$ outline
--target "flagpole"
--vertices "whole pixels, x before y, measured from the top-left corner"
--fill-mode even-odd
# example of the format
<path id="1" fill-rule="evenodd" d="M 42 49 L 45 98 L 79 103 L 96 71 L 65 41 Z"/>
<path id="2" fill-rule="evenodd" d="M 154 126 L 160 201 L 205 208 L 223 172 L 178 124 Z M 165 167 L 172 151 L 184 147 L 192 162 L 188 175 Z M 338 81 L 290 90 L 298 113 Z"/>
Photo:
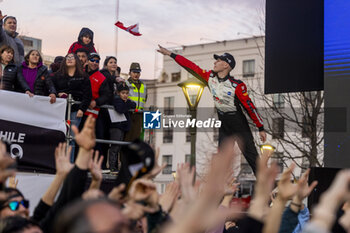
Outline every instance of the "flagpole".
<path id="1" fill-rule="evenodd" d="M 115 55 L 118 59 L 118 27 L 114 27 L 116 28 L 116 32 L 115 47 Z M 119 0 L 117 0 L 116 5 L 116 21 L 120 20 L 119 19 Z"/>

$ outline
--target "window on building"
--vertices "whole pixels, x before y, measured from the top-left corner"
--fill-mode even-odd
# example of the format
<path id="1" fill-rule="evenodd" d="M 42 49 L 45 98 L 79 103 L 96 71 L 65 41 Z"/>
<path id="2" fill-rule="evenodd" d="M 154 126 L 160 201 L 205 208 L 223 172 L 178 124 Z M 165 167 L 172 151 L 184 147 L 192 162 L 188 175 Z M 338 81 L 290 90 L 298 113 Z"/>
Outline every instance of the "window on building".
<path id="1" fill-rule="evenodd" d="M 171 81 L 173 82 L 177 82 L 181 80 L 181 72 L 175 72 L 177 73 L 172 73 L 171 76 Z"/>
<path id="2" fill-rule="evenodd" d="M 283 94 L 279 93 L 277 94 L 273 94 L 273 106 L 276 108 L 284 108 L 284 105 L 285 103 Z"/>
<path id="3" fill-rule="evenodd" d="M 310 133 L 312 133 L 311 123 L 311 119 L 309 117 L 305 116 L 304 115 L 302 122 L 302 136 L 303 138 L 311 136 L 310 135 Z"/>
<path id="4" fill-rule="evenodd" d="M 282 118 L 274 118 L 272 124 L 272 138 L 274 139 L 283 138 L 284 136 L 284 119 Z"/>
<path id="5" fill-rule="evenodd" d="M 253 172 L 249 164 L 247 163 L 242 163 L 241 165 L 241 169 L 240 174 L 243 175 L 249 175 L 253 173 Z"/>
<path id="6" fill-rule="evenodd" d="M 170 96 L 172 97 L 165 97 L 164 100 L 164 114 L 167 115 L 173 115 L 174 113 L 174 96 Z"/>
<path id="7" fill-rule="evenodd" d="M 162 174 L 172 174 L 172 155 L 163 155 L 162 158 L 163 158 L 162 161 L 163 165 L 165 163 L 167 164 L 165 168 L 163 169 Z"/>
<path id="8" fill-rule="evenodd" d="M 255 60 L 253 59 L 249 60 L 244 60 L 243 63 L 243 77 L 253 77 L 255 74 Z"/>
<path id="9" fill-rule="evenodd" d="M 33 47 L 33 41 L 25 39 L 22 39 L 23 45 L 27 47 Z"/>
<path id="10" fill-rule="evenodd" d="M 185 157 L 185 163 L 190 163 L 191 161 L 191 155 L 190 154 L 186 154 Z"/>
<path id="11" fill-rule="evenodd" d="M 173 129 L 171 128 L 164 128 L 163 131 L 163 143 L 172 143 L 173 141 Z"/>

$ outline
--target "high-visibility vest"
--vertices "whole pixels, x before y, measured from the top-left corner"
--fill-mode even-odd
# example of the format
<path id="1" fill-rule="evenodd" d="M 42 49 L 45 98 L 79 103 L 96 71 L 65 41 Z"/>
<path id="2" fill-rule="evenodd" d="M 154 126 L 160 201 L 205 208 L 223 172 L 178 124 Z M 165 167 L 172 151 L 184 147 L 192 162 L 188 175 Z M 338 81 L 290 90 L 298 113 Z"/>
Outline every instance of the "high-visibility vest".
<path id="1" fill-rule="evenodd" d="M 134 102 L 136 103 L 136 109 L 141 110 L 143 110 L 146 102 L 147 91 L 146 86 L 142 81 L 141 84 L 140 89 L 138 89 L 134 83 L 127 81 L 126 82 L 127 86 L 128 84 L 129 90 L 129 94 L 128 98 Z"/>

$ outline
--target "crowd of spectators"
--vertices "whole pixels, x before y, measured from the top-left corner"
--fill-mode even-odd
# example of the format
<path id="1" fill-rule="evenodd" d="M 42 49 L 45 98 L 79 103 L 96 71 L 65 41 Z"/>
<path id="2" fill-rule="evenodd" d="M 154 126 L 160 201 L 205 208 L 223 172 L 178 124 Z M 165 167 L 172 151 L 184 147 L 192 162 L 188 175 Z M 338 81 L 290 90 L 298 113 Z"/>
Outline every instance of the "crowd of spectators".
<path id="1" fill-rule="evenodd" d="M 71 45 L 65 56 L 57 56 L 49 68 L 44 65 L 42 57 L 38 50 L 31 50 L 24 55 L 23 42 L 18 38 L 16 17 L 4 16 L 0 11 L 0 20 L 3 25 L 0 29 L 0 63 L 0 89 L 10 91 L 25 93 L 32 97 L 37 95 L 50 97 L 49 102 L 54 104 L 57 98 L 67 98 L 70 94 L 76 103 L 70 106 L 70 115 L 66 117 L 70 127 L 74 125 L 81 128 L 88 115 L 93 115 L 96 119 L 96 134 L 98 139 L 124 141 L 132 141 L 140 137 L 142 125 L 142 111 L 147 98 L 147 91 L 146 86 L 140 79 L 141 68 L 139 63 L 135 62 L 131 64 L 129 72 L 130 78 L 126 80 L 120 77 L 121 70 L 117 63 L 117 58 L 113 56 L 107 56 L 100 71 L 100 65 L 101 57 L 96 51 L 93 40 L 95 34 L 88 28 L 82 28 L 78 36 L 78 40 Z M 99 151 L 105 158 L 102 164 L 103 169 L 115 173 L 119 170 L 120 158 L 118 158 L 120 148 L 114 145 L 108 153 L 110 145 L 106 143 L 97 143 L 95 149 Z M 107 109 L 108 106 L 126 117 L 122 120 L 111 120 L 110 114 L 114 114 Z M 74 140 L 70 143 L 72 147 L 71 161 L 74 162 L 77 153 Z M 69 132 L 73 137 L 75 133 Z"/>
<path id="2" fill-rule="evenodd" d="M 99 71 L 100 56 L 93 47 L 93 31 L 84 27 L 79 34 L 77 42 L 73 43 L 66 55 L 57 57 L 49 69 L 42 64 L 42 59 L 39 51 L 33 50 L 24 56 L 23 44 L 17 39 L 16 26 L 16 18 L 11 16 L 5 18 L 0 12 L 0 21 L 3 26 L 0 30 L 0 45 L 1 65 L 0 69 L 1 89 L 25 93 L 30 96 L 41 95 L 50 96 L 49 100 L 53 105 L 57 98 L 66 98 L 70 93 L 78 103 L 73 105 L 70 117 L 72 132 L 75 139 L 69 147 L 64 143 L 60 143 L 55 150 L 56 173 L 52 182 L 38 203 L 31 203 L 17 187 L 18 180 L 14 178 L 16 171 L 13 165 L 15 161 L 9 156 L 6 144 L 0 141 L 0 233 L 38 233 L 42 232 L 69 233 L 161 232 L 182 233 L 265 232 L 263 233 L 292 232 L 318 233 L 327 232 L 350 232 L 350 170 L 340 171 L 327 191 L 322 194 L 320 201 L 313 210 L 309 211 L 304 202 L 317 185 L 317 181 L 309 182 L 309 169 L 297 180 L 293 180 L 292 175 L 295 165 L 293 164 L 281 174 L 275 187 L 279 169 L 277 164 L 269 161 L 272 151 L 264 151 L 258 158 L 254 194 L 249 206 L 245 208 L 238 202 L 233 202 L 233 196 L 239 188 L 233 176 L 233 164 L 238 153 L 233 145 L 240 140 L 226 139 L 212 158 L 204 179 L 200 182 L 195 179 L 195 168 L 185 164 L 178 165 L 175 180 L 167 185 L 165 192 L 160 196 L 153 181 L 166 165 L 158 165 L 158 155 L 145 143 L 133 140 L 140 136 L 139 119 L 147 98 L 146 86 L 139 81 L 141 69 L 137 62 L 130 65 L 130 79 L 124 80 L 119 77 L 120 69 L 117 65 L 117 59 L 112 56 L 106 58 L 103 69 Z M 113 140 L 129 140 L 134 142 L 128 148 L 134 151 L 125 162 L 142 164 L 131 174 L 126 166 L 122 166 L 117 180 L 118 184 L 108 194 L 101 191 L 102 171 L 106 163 L 106 148 L 102 145 L 96 145 L 96 138 L 106 138 L 106 134 Z M 108 111 L 100 107 L 107 104 L 113 105 L 116 111 L 125 115 L 127 121 L 111 122 Z M 118 158 L 119 146 L 113 146 L 110 150 L 109 168 L 114 172 L 118 169 Z M 30 203 L 36 205 L 34 212 L 30 215 L 29 208 Z M 88 173 L 92 174 L 91 182 L 86 190 Z M 136 161 L 136 157 L 143 157 L 142 162 Z M 133 108 L 134 114 L 128 115 Z"/>

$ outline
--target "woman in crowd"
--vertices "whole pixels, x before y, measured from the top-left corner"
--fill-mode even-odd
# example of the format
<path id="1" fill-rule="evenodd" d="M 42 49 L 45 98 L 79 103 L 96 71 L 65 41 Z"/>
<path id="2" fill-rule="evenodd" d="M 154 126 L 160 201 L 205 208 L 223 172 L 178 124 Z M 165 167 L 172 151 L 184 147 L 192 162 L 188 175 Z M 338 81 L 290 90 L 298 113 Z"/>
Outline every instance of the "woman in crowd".
<path id="1" fill-rule="evenodd" d="M 58 93 L 58 97 L 62 98 L 66 98 L 70 93 L 75 101 L 81 101 L 81 104 L 73 104 L 71 108 L 71 112 L 70 116 L 71 124 L 79 127 L 82 118 L 84 113 L 89 106 L 90 102 L 92 98 L 91 86 L 90 81 L 86 74 L 83 70 L 79 59 L 77 55 L 69 52 L 63 60 L 60 68 L 55 74 L 53 78 L 53 82 Z M 74 144 L 72 144 L 73 148 L 72 155 L 74 155 Z"/>
<path id="2" fill-rule="evenodd" d="M 117 84 L 116 77 L 117 65 L 117 61 L 116 57 L 112 56 L 109 56 L 105 58 L 103 69 L 100 71 L 108 80 L 110 87 L 113 88 L 113 93 L 115 93 L 116 89 L 116 82 Z"/>
<path id="3" fill-rule="evenodd" d="M 52 82 L 51 78 L 48 78 L 48 71 L 47 67 L 43 65 L 41 56 L 38 50 L 31 50 L 25 57 L 25 61 L 19 66 L 18 71 L 18 75 L 20 78 L 25 80 L 30 89 L 30 93 L 37 95 L 50 96 L 50 102 L 53 103 L 56 101 L 56 91 Z M 26 90 L 21 89 L 25 92 Z"/>
<path id="4" fill-rule="evenodd" d="M 9 46 L 5 45 L 0 48 L 0 61 L 1 65 L 0 70 L 0 89 L 11 91 L 15 91 L 15 85 L 18 85 L 29 94 L 30 93 L 31 95 L 30 91 L 29 87 L 26 82 L 23 78 L 23 76 L 17 76 L 17 67 L 14 63 L 14 49 Z"/>

